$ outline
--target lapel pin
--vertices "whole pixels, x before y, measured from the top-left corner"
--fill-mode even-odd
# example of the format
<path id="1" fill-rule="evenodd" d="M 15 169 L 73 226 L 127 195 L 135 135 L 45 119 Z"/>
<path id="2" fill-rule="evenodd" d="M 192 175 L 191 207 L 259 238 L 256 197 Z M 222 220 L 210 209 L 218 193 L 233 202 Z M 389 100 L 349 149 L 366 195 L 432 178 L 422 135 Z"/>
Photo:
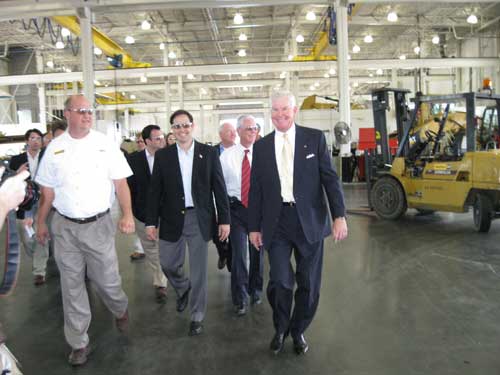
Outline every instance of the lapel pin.
<path id="1" fill-rule="evenodd" d="M 202 159 L 203 157 L 203 155 L 201 154 L 199 154 L 199 158 Z"/>
<path id="2" fill-rule="evenodd" d="M 304 145 L 304 148 L 307 148 L 307 145 Z"/>

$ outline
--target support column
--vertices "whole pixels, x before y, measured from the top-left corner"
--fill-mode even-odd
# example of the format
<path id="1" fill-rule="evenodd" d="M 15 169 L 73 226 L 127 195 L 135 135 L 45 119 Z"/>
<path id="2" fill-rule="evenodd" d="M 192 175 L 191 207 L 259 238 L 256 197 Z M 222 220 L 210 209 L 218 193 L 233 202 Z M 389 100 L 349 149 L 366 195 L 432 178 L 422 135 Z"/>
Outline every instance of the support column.
<path id="1" fill-rule="evenodd" d="M 126 108 L 124 111 L 124 125 L 123 129 L 125 134 L 121 134 L 123 135 L 121 136 L 125 135 L 125 136 L 127 139 L 130 135 L 130 112 L 129 108 Z"/>
<path id="2" fill-rule="evenodd" d="M 179 108 L 184 108 L 184 100 L 183 83 L 183 79 L 181 75 L 179 75 L 178 78 L 178 92 L 179 104 Z"/>
<path id="3" fill-rule="evenodd" d="M 299 87 L 299 72 L 290 72 L 290 74 L 293 74 L 292 79 L 291 86 L 291 90 L 297 101 L 297 105 L 299 105 L 299 94 L 300 96 Z"/>
<path id="4" fill-rule="evenodd" d="M 72 87 L 71 91 L 72 95 L 77 95 L 79 92 L 78 81 L 73 81 L 72 83 Z"/>
<path id="5" fill-rule="evenodd" d="M 336 10 L 337 36 L 337 48 L 338 80 L 339 102 L 340 121 L 346 122 L 351 127 L 350 99 L 349 84 L 348 52 L 348 48 L 347 1 L 345 0 L 336 0 L 335 6 Z M 349 143 L 341 146 L 340 155 L 350 155 L 350 141 Z"/>
<path id="6" fill-rule="evenodd" d="M 38 90 L 39 108 L 39 119 L 40 127 L 46 131 L 46 127 L 47 123 L 46 118 L 46 105 L 45 86 L 44 82 L 37 85 Z M 37 73 L 42 74 L 44 69 L 43 57 L 40 50 L 36 50 L 36 63 Z"/>
<path id="7" fill-rule="evenodd" d="M 199 106 L 199 117 L 200 115 L 199 127 L 201 131 L 200 138 L 202 142 L 206 142 L 205 135 L 206 130 L 205 121 L 205 116 L 204 107 L 201 103 Z"/>
<path id="8" fill-rule="evenodd" d="M 397 70 L 396 68 L 392 68 L 391 71 L 391 87 L 394 88 L 398 88 L 397 75 Z"/>
<path id="9" fill-rule="evenodd" d="M 94 70 L 93 63 L 93 45 L 91 23 L 91 13 L 90 8 L 86 7 L 78 8 L 78 16 L 80 20 L 81 34 L 80 36 L 81 40 L 81 47 L 83 78 L 83 93 L 93 106 L 95 103 Z M 96 125 L 95 120 L 94 122 L 94 128 Z"/>
<path id="10" fill-rule="evenodd" d="M 171 104 L 170 91 L 170 83 L 169 78 L 167 75 L 164 80 L 164 95 L 166 114 L 166 127 L 165 132 L 169 127 L 169 119 L 170 115 L 172 112 Z M 168 51 L 168 49 L 166 45 L 163 51 L 163 65 L 165 66 L 169 66 Z"/>

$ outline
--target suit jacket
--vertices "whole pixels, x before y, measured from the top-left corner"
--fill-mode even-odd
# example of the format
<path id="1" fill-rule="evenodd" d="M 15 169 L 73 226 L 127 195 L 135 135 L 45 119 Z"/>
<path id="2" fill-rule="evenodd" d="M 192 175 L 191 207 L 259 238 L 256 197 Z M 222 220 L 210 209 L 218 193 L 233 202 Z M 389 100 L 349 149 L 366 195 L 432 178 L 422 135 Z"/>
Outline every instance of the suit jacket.
<path id="1" fill-rule="evenodd" d="M 156 152 L 150 191 L 147 201 L 146 226 L 160 226 L 159 237 L 164 240 L 174 242 L 180 238 L 183 230 L 185 210 L 185 201 L 182 177 L 180 167 L 177 147 L 167 147 Z M 211 239 L 216 230 L 216 212 L 214 204 L 214 196 L 217 209 L 218 224 L 230 224 L 230 215 L 229 204 L 222 170 L 218 154 L 213 147 L 195 141 L 194 149 L 191 191 L 201 233 L 203 238 L 207 241 Z"/>
<path id="2" fill-rule="evenodd" d="M 28 162 L 28 159 L 27 152 L 26 152 L 21 153 L 21 154 L 13 156 L 12 157 L 9 163 L 9 168 L 14 171 L 15 171 L 20 168 L 23 164 Z M 25 211 L 19 208 L 16 214 L 17 218 L 21 220 L 25 218 Z M 38 165 L 40 165 L 45 149 L 41 149 L 40 152 L 39 156 Z M 29 179 L 33 179 L 31 175 L 30 175 Z"/>
<path id="3" fill-rule="evenodd" d="M 338 176 L 332 166 L 324 134 L 319 130 L 303 127 L 296 125 L 294 163 L 293 190 L 298 216 L 307 241 L 313 243 L 320 241 L 331 233 L 330 223 L 325 196 L 326 194 L 332 217 L 341 217 L 345 215 L 345 209 L 342 191 Z M 258 142 L 254 143 L 249 200 L 249 231 L 262 231 L 264 246 L 269 249 L 275 231 L 277 227 L 282 207 L 281 189 L 275 153 L 275 132 L 272 132 Z"/>
<path id="4" fill-rule="evenodd" d="M 132 208 L 134 216 L 141 222 L 145 222 L 146 214 L 146 204 L 151 182 L 151 175 L 145 149 L 141 151 L 135 152 L 128 155 L 127 160 L 132 170 L 133 174 L 127 178 L 127 181 L 130 189 L 132 201 Z"/>

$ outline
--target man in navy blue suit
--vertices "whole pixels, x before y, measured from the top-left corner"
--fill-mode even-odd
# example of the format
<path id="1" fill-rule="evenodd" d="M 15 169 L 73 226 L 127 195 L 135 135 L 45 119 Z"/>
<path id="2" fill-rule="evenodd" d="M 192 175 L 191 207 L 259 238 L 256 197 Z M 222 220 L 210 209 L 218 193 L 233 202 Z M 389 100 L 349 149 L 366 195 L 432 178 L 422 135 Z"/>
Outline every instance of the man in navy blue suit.
<path id="1" fill-rule="evenodd" d="M 268 249 L 270 268 L 270 278 L 267 290 L 268 299 L 273 311 L 273 322 L 276 331 L 269 348 L 276 354 L 283 350 L 285 338 L 291 333 L 296 354 L 304 354 L 309 348 L 303 334 L 314 317 L 319 301 L 323 252 L 323 239 L 332 233 L 335 242 L 347 238 L 347 227 L 342 189 L 337 174 L 333 168 L 324 135 L 321 131 L 296 125 L 294 119 L 297 112 L 295 97 L 287 92 L 275 92 L 272 97 L 272 121 L 276 130 L 254 144 L 249 203 L 249 224 L 250 240 L 255 247 Z M 292 250 L 295 256 L 296 266 L 295 274 L 290 261 Z M 331 225 L 325 195 L 333 221 Z M 297 283 L 294 302 L 293 292 L 295 279 Z"/>

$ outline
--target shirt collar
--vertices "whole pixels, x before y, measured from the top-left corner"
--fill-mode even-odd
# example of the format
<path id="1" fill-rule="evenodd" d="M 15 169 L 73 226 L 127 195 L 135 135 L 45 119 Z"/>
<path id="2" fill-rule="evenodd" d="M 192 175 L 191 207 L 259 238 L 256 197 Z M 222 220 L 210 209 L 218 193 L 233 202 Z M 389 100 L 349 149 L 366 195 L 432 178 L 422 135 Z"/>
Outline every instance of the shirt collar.
<path id="1" fill-rule="evenodd" d="M 280 131 L 277 129 L 275 129 L 276 133 L 277 134 L 281 137 L 283 137 L 285 133 L 286 133 L 289 139 L 294 137 L 296 132 L 296 126 L 294 122 L 291 127 L 285 132 Z"/>
<path id="2" fill-rule="evenodd" d="M 145 150 L 147 158 L 154 158 L 154 154 L 152 154 L 149 152 L 147 148 L 145 148 Z"/>
<path id="3" fill-rule="evenodd" d="M 180 146 L 177 142 L 176 145 L 178 152 L 182 152 L 188 155 L 189 155 L 193 154 L 194 150 L 195 141 L 194 138 L 190 147 L 186 153 Z"/>
<path id="4" fill-rule="evenodd" d="M 247 150 L 247 148 L 246 148 L 240 143 L 235 146 L 241 151 L 239 152 L 244 153 L 244 150 Z M 252 154 L 253 150 L 253 144 L 248 148 L 250 154 Z"/>

